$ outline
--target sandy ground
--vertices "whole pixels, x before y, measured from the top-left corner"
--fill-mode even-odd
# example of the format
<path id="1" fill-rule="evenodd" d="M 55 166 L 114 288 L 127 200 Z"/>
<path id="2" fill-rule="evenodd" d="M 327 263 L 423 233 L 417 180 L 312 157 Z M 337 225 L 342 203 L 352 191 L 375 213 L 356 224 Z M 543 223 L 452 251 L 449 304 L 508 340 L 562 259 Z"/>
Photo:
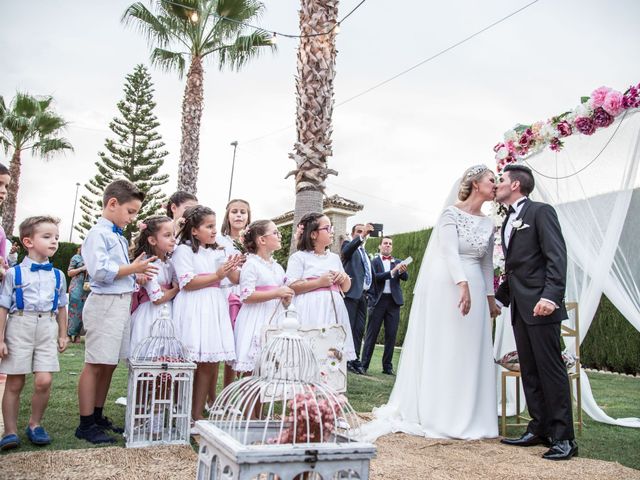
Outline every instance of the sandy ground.
<path id="1" fill-rule="evenodd" d="M 474 479 L 524 479 L 539 480 L 573 478 L 584 480 L 623 480 L 640 479 L 640 471 L 628 468 L 615 463 L 581 458 L 575 458 L 567 462 L 554 462 L 543 460 L 540 455 L 546 450 L 542 447 L 518 448 L 503 446 L 497 440 L 468 442 L 444 440 L 433 440 L 401 434 L 393 434 L 380 438 L 376 444 L 378 453 L 371 466 L 371 479 L 378 480 L 407 479 L 461 480 Z M 82 480 L 195 479 L 197 454 L 189 446 L 179 447 L 157 447 L 142 449 L 126 449 L 114 447 L 96 449 L 13 453 L 0 457 L 0 479 L 78 479 Z"/>

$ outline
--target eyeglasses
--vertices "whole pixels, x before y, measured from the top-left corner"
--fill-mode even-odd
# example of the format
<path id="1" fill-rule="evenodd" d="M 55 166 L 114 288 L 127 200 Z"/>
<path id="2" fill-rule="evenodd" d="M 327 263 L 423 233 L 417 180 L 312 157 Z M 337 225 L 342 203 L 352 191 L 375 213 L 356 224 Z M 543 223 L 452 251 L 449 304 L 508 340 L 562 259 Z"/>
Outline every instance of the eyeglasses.
<path id="1" fill-rule="evenodd" d="M 324 230 L 328 232 L 329 233 L 334 233 L 334 228 L 332 225 L 328 225 L 320 228 L 318 228 L 318 231 Z"/>
<path id="2" fill-rule="evenodd" d="M 279 237 L 282 237 L 282 233 L 278 230 L 276 230 L 276 231 L 268 233 L 262 236 L 276 235 L 275 236 Z"/>

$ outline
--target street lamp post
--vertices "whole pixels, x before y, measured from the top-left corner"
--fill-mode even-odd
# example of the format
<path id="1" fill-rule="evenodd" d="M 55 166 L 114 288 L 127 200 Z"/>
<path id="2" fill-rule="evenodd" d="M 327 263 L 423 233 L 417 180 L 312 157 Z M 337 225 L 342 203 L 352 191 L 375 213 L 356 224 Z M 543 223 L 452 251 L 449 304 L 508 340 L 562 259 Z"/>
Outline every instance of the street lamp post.
<path id="1" fill-rule="evenodd" d="M 230 143 L 230 145 L 234 147 L 233 153 L 232 168 L 231 172 L 229 189 L 228 198 L 228 202 L 230 201 L 231 197 L 232 186 L 233 180 L 234 171 L 235 163 L 236 151 L 238 144 L 237 140 Z"/>
<path id="2" fill-rule="evenodd" d="M 69 241 L 70 243 L 72 240 L 72 236 L 75 218 L 76 209 L 77 205 L 78 191 L 80 186 L 80 182 L 76 182 L 76 190 L 75 194 L 73 211 L 70 230 Z"/>

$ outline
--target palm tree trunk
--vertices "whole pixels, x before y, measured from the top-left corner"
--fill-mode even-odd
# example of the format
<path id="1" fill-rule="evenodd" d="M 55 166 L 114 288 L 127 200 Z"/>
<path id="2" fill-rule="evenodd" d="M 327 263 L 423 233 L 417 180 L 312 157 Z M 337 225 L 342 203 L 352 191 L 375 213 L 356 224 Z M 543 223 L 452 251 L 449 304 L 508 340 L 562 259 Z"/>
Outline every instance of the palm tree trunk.
<path id="1" fill-rule="evenodd" d="M 297 69 L 296 84 L 297 102 L 296 117 L 297 139 L 294 145 L 294 152 L 288 156 L 296 162 L 297 168 L 286 176 L 295 175 L 296 200 L 294 214 L 294 232 L 298 221 L 304 214 L 312 212 L 321 212 L 326 179 L 329 174 L 337 175 L 337 171 L 327 168 L 327 159 L 332 155 L 331 136 L 332 131 L 333 89 L 336 56 L 335 39 L 335 31 L 325 35 L 301 38 L 297 56 Z M 300 29 L 303 35 L 322 33 L 331 30 L 337 24 L 338 0 L 301 0 Z M 295 251 L 294 239 L 292 238 L 291 253 Z"/>
<path id="2" fill-rule="evenodd" d="M 17 199 L 21 168 L 21 149 L 16 149 L 12 157 L 9 168 L 9 172 L 11 180 L 7 188 L 7 196 L 3 205 L 2 224 L 8 238 L 13 234 L 16 213 Z"/>
<path id="3" fill-rule="evenodd" d="M 201 120 L 203 108 L 203 74 L 202 61 L 200 57 L 194 56 L 187 75 L 187 79 L 183 101 L 182 118 L 182 135 L 181 152 L 178 176 L 178 189 L 186 191 L 193 194 L 197 194 L 197 188 L 199 153 L 199 139 Z"/>

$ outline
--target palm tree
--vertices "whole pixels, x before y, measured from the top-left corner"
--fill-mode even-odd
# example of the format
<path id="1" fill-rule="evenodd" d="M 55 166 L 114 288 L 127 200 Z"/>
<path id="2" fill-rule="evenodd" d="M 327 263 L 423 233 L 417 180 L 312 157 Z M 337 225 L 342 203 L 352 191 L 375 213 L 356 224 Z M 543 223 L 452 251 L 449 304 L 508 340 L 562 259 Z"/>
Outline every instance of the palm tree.
<path id="1" fill-rule="evenodd" d="M 178 179 L 178 188 L 195 194 L 197 189 L 200 126 L 203 107 L 203 60 L 208 56 L 217 56 L 219 69 L 228 66 L 233 70 L 237 70 L 260 53 L 263 47 L 275 48 L 271 35 L 259 29 L 243 36 L 244 26 L 239 22 L 251 23 L 263 13 L 264 5 L 256 0 L 157 0 L 156 13 L 152 13 L 142 2 L 131 4 L 123 14 L 122 21 L 126 23 L 134 23 L 147 38 L 152 47 L 151 62 L 167 71 L 177 71 L 181 79 L 188 61 L 189 62 L 182 108 L 182 137 Z"/>
<path id="2" fill-rule="evenodd" d="M 58 153 L 73 149 L 70 143 L 64 138 L 58 136 L 61 131 L 67 124 L 64 119 L 51 110 L 52 96 L 37 97 L 24 93 L 17 93 L 7 109 L 3 96 L 0 96 L 0 141 L 7 155 L 12 151 L 9 169 L 12 180 L 7 189 L 7 196 L 3 206 L 3 227 L 8 235 L 12 234 L 15 221 L 17 198 L 20 183 L 21 163 L 21 156 L 23 152 L 31 150 L 34 155 L 47 159 Z"/>
<path id="3" fill-rule="evenodd" d="M 338 0 L 302 0 L 299 18 L 301 35 L 297 58 L 297 71 L 296 84 L 297 102 L 296 117 L 297 139 L 294 145 L 294 152 L 288 156 L 296 162 L 297 168 L 287 174 L 285 178 L 295 175 L 296 198 L 293 223 L 294 227 L 305 213 L 322 211 L 326 177 L 331 174 L 337 175 L 336 171 L 328 168 L 327 160 L 332 154 L 331 135 L 332 131 L 333 91 L 336 56 L 335 40 L 338 10 Z M 292 239 L 291 254 L 295 251 L 294 239 Z M 327 35 L 303 36 L 323 33 L 328 31 Z"/>

